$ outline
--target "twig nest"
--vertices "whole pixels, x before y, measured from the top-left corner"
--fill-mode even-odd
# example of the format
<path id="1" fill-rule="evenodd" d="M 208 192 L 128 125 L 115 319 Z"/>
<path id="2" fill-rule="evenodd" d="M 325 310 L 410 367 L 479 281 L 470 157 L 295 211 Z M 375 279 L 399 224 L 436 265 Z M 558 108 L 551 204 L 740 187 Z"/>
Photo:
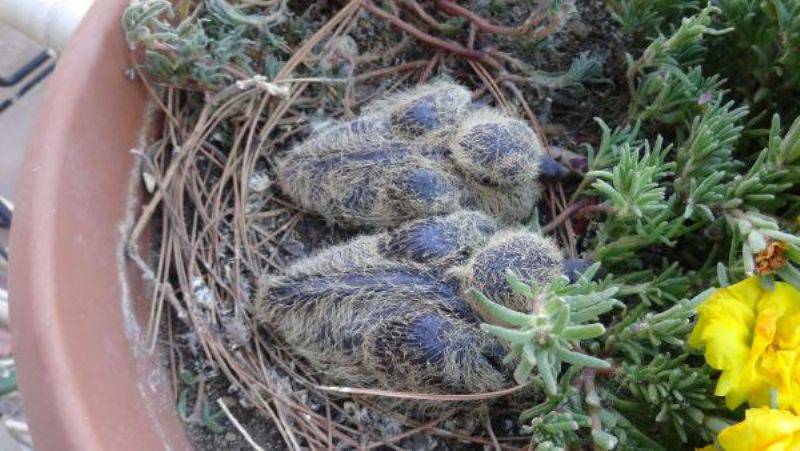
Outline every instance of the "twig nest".
<path id="1" fill-rule="evenodd" d="M 330 72 L 335 70 L 339 70 L 343 73 L 352 73 L 355 65 L 355 61 L 359 54 L 359 48 L 357 43 L 354 38 L 349 35 L 342 35 L 332 39 L 330 43 L 332 47 L 332 51 L 326 53 L 325 57 L 320 60 L 320 67 L 326 72 Z"/>
<path id="2" fill-rule="evenodd" d="M 482 109 L 473 112 L 462 122 L 453 138 L 451 146 L 452 158 L 457 166 L 478 180 L 497 185 L 518 185 L 524 183 L 532 183 L 538 175 L 539 161 L 543 154 L 543 146 L 533 131 L 522 121 L 508 118 L 491 109 Z"/>
<path id="3" fill-rule="evenodd" d="M 495 235 L 485 247 L 474 255 L 463 270 L 464 277 L 462 284 L 465 288 L 474 287 L 496 302 L 521 312 L 531 312 L 531 307 L 528 300 L 514 292 L 507 281 L 507 271 L 513 271 L 520 280 L 537 285 L 547 284 L 563 273 L 563 258 L 561 252 L 552 240 L 526 231 L 505 231 Z"/>
<path id="4" fill-rule="evenodd" d="M 389 118 L 393 131 L 399 136 L 414 139 L 431 132 L 447 128 L 455 124 L 464 116 L 471 99 L 470 92 L 462 86 L 449 82 L 439 81 L 407 91 L 391 95 L 384 99 L 373 103 L 367 109 L 368 113 L 384 115 Z"/>
<path id="5" fill-rule="evenodd" d="M 449 82 L 437 82 L 383 99 L 366 108 L 365 114 L 354 120 L 329 127 L 292 149 L 277 164 L 277 181 L 282 191 L 303 208 L 318 213 L 331 222 L 350 228 L 366 227 L 391 228 L 410 220 L 450 213 L 464 209 L 476 209 L 489 213 L 502 223 L 524 222 L 531 214 L 541 191 L 536 179 L 543 147 L 532 130 L 523 123 L 486 108 L 470 111 L 470 94 L 465 88 Z"/>

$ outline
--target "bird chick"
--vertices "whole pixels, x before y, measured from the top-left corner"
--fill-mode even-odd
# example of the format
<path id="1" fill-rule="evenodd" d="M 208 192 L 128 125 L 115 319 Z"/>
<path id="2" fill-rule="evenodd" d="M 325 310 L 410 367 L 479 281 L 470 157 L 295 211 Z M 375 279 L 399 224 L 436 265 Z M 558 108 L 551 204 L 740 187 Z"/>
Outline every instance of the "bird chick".
<path id="1" fill-rule="evenodd" d="M 454 83 L 439 82 L 387 97 L 367 107 L 362 117 L 335 126 L 294 147 L 277 164 L 277 179 L 282 191 L 303 208 L 316 212 L 331 222 L 350 228 L 391 228 L 410 220 L 451 213 L 463 209 L 475 209 L 489 213 L 503 224 L 523 221 L 530 216 L 539 197 L 538 168 L 543 155 L 543 146 L 533 131 L 523 122 L 507 117 L 492 109 L 471 107 L 469 91 Z"/>
<path id="2" fill-rule="evenodd" d="M 514 292 L 507 282 L 507 274 L 510 270 L 522 281 L 538 285 L 546 285 L 556 277 L 564 275 L 570 266 L 564 262 L 560 251 L 553 241 L 545 237 L 522 230 L 514 231 L 507 230 L 498 233 L 462 267 L 456 270 L 461 276 L 462 288 L 474 287 L 492 300 L 505 306 L 521 312 L 530 312 L 533 306 L 529 304 L 530 300 Z"/>
<path id="3" fill-rule="evenodd" d="M 519 310 L 528 308 L 507 289 L 505 271 L 513 267 L 521 279 L 536 284 L 545 284 L 562 272 L 562 259 L 559 251 L 550 241 L 526 231 L 499 231 L 495 222 L 481 212 L 461 211 L 449 215 L 410 222 L 394 230 L 360 237 L 296 262 L 285 271 L 285 276 L 262 277 L 255 306 L 256 317 L 310 364 L 327 381 L 351 385 L 433 393 L 473 393 L 504 389 L 513 384 L 511 362 L 503 362 L 507 350 L 500 341 L 480 329 L 480 323 L 487 320 L 469 306 L 467 291 L 472 285 L 478 287 L 497 302 Z"/>
<path id="4" fill-rule="evenodd" d="M 442 81 L 437 81 L 409 91 L 403 91 L 373 102 L 365 108 L 365 114 L 387 117 L 392 129 L 397 136 L 413 140 L 429 133 L 445 129 L 457 124 L 461 118 L 465 115 L 471 100 L 470 92 L 465 88 L 459 85 Z"/>

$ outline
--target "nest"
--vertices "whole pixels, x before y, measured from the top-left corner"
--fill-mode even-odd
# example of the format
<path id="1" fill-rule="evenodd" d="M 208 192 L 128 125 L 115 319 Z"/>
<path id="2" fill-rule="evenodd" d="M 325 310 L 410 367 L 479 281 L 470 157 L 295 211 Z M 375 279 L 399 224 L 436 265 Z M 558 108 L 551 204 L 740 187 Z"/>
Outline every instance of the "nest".
<path id="1" fill-rule="evenodd" d="M 302 116 L 310 110 L 308 92 L 325 88 L 325 80 L 294 78 L 295 70 L 306 61 L 326 61 L 341 49 L 342 39 L 355 22 L 361 5 L 356 0 L 347 4 L 305 43 L 269 82 L 259 77 L 244 80 L 207 97 L 201 111 L 188 113 L 183 107 L 188 97 L 201 95 L 177 88 L 150 86 L 164 121 L 160 137 L 140 151 L 142 178 L 151 195 L 131 233 L 129 255 L 141 268 L 152 287 L 152 307 L 148 334 L 153 351 L 159 342 L 169 343 L 169 362 L 175 375 L 186 369 L 186 357 L 176 349 L 185 347 L 187 335 L 207 364 L 191 371 L 222 375 L 229 385 L 225 411 L 231 422 L 257 447 L 235 416 L 247 409 L 256 409 L 265 421 L 272 420 L 286 445 L 293 449 L 338 447 L 364 449 L 397 445 L 421 433 L 441 442 L 513 448 L 529 443 L 511 421 L 517 413 L 488 415 L 488 405 L 519 390 L 520 386 L 492 392 L 453 395 L 323 386 L 302 357 L 291 353 L 288 346 L 269 332 L 251 311 L 258 278 L 266 268 L 277 275 L 291 271 L 291 262 L 317 248 L 351 235 L 349 231 L 332 227 L 285 200 L 276 187 L 276 159 L 300 139 Z M 470 63 L 476 74 L 490 89 L 480 94 L 510 111 L 512 104 L 480 63 Z M 441 403 L 445 408 L 423 419 L 383 402 L 407 400 Z M 396 122 L 403 125 L 398 133 L 414 133 L 432 126 L 424 121 L 406 119 L 424 117 L 424 112 L 400 110 Z M 136 243 L 147 226 L 154 230 L 156 258 L 151 261 L 141 257 Z M 511 171 L 519 162 L 510 160 L 497 166 L 501 172 L 480 175 L 499 182 L 524 176 Z M 437 107 L 460 112 L 469 93 L 459 92 L 456 98 L 441 99 Z M 489 127 L 510 119 L 481 109 L 471 113 L 468 122 L 479 116 Z M 484 414 L 466 419 L 458 417 L 460 402 L 483 409 Z M 490 264 L 485 261 L 474 261 L 462 276 L 469 278 Z M 457 145 L 468 149 L 479 136 L 459 136 Z M 353 79 L 373 79 L 382 74 L 381 68 L 367 74 L 353 75 Z M 565 202 L 550 189 L 549 200 L 554 209 Z M 495 431 L 497 422 L 505 420 L 504 431 Z M 480 193 L 491 206 L 491 193 Z M 529 121 L 536 128 L 535 116 L 528 114 Z M 477 166 L 465 158 L 464 167 Z M 530 111 L 522 95 L 523 110 Z M 350 104 L 339 110 L 346 115 Z M 508 91 L 519 93 L 511 83 Z M 375 104 L 375 112 L 386 106 Z M 528 127 L 517 130 L 524 136 Z"/>

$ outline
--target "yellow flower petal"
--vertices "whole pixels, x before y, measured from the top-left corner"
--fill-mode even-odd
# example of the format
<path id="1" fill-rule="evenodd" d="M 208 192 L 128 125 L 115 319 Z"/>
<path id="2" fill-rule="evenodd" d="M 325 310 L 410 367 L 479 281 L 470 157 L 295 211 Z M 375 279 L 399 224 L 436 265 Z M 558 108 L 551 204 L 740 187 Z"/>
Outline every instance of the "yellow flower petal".
<path id="1" fill-rule="evenodd" d="M 787 450 L 800 450 L 800 418 L 790 412 L 761 407 L 763 408 L 747 409 L 744 421 L 723 430 L 717 437 L 720 446 L 726 451 L 755 451 L 766 450 L 770 451 Z"/>
<path id="2" fill-rule="evenodd" d="M 753 277 L 731 286 L 717 290 L 698 308 L 698 320 L 689 338 L 690 346 L 704 351 L 707 365 L 722 371 L 714 394 L 726 397 L 726 405 L 732 409 L 747 401 L 752 407 L 770 405 L 770 389 L 777 389 L 779 407 L 792 408 L 800 413 L 800 292 L 789 284 L 777 282 L 773 291 L 763 290 L 759 278 Z"/>
<path id="3" fill-rule="evenodd" d="M 767 309 L 771 306 L 777 313 L 777 320 L 775 340 L 779 347 L 784 348 L 795 348 L 800 347 L 800 302 L 798 302 L 799 292 L 789 284 L 778 283 L 773 292 L 767 294 L 760 303 L 759 308 Z"/>
<path id="4" fill-rule="evenodd" d="M 763 288 L 762 288 L 760 279 L 757 277 L 751 277 L 738 283 L 722 289 L 727 291 L 741 302 L 753 307 L 755 306 L 759 298 L 764 292 Z"/>

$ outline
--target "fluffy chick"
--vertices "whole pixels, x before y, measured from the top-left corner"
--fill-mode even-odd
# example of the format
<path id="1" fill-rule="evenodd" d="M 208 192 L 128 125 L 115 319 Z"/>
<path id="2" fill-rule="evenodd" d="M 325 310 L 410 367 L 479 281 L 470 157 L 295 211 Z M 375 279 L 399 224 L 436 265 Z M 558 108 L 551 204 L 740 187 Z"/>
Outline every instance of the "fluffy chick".
<path id="1" fill-rule="evenodd" d="M 503 389 L 512 385 L 511 367 L 502 361 L 506 351 L 502 343 L 479 328 L 481 319 L 466 300 L 465 291 L 472 285 L 478 286 L 497 301 L 522 310 L 526 307 L 506 291 L 505 270 L 512 266 L 518 269 L 520 278 L 544 284 L 561 272 L 561 255 L 550 242 L 529 232 L 498 232 L 495 222 L 482 213 L 462 211 L 450 215 L 411 222 L 393 231 L 359 237 L 292 264 L 282 277 L 264 277 L 261 281 L 255 309 L 256 316 L 325 378 L 335 383 L 437 393 L 471 393 Z"/>
<path id="2" fill-rule="evenodd" d="M 463 209 L 476 209 L 487 212 L 503 223 L 520 222 L 530 216 L 540 193 L 537 175 L 544 148 L 533 131 L 523 122 L 509 118 L 492 109 L 471 107 L 469 91 L 457 84 L 438 82 L 392 96 L 368 106 L 364 115 L 352 121 L 334 126 L 290 150 L 277 164 L 277 178 L 282 191 L 302 207 L 320 214 L 331 222 L 352 228 L 366 227 L 389 228 L 410 220 L 449 213 Z"/>
<path id="3" fill-rule="evenodd" d="M 467 112 L 471 99 L 471 94 L 467 89 L 459 85 L 443 81 L 436 81 L 429 84 L 420 86 L 412 90 L 399 92 L 373 102 L 365 107 L 365 114 L 388 118 L 391 128 L 396 136 L 412 140 L 456 125 Z"/>

